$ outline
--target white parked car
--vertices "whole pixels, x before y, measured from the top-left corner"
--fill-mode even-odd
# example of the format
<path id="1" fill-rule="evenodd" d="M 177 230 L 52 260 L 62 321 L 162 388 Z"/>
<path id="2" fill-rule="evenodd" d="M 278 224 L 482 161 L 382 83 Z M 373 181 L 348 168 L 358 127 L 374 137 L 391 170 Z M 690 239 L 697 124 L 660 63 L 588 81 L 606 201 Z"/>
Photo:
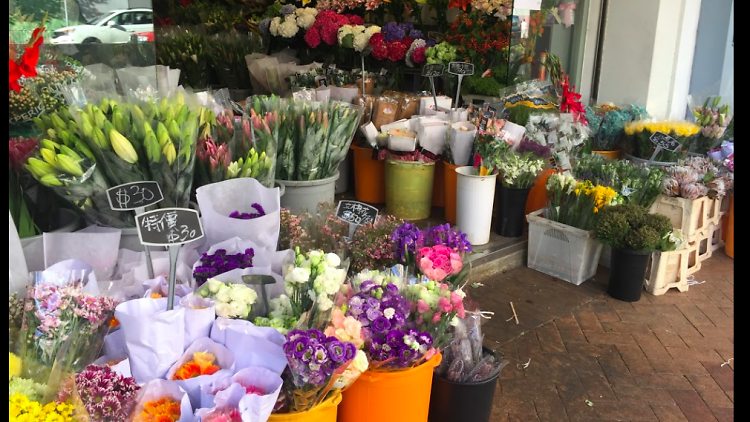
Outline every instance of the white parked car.
<path id="1" fill-rule="evenodd" d="M 65 27 L 54 31 L 51 41 L 53 45 L 68 44 L 89 44 L 96 43 L 113 44 L 129 42 L 131 35 L 137 33 L 153 31 L 153 13 L 151 9 L 138 8 L 125 10 L 115 10 L 101 16 L 88 24 Z"/>

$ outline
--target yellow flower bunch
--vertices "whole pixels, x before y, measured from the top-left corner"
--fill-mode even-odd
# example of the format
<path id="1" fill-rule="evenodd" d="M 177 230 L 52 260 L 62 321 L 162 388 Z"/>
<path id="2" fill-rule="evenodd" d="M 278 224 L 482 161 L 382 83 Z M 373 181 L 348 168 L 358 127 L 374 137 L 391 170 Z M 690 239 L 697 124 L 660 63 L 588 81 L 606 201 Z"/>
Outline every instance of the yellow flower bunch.
<path id="1" fill-rule="evenodd" d="M 21 374 L 22 366 L 22 362 L 20 358 L 13 353 L 9 353 L 9 381 Z"/>
<path id="2" fill-rule="evenodd" d="M 9 422 L 76 422 L 73 418 L 73 407 L 66 404 L 58 404 L 53 402 L 43 406 L 41 403 L 29 400 L 26 396 L 16 394 L 9 397 Z"/>
<path id="3" fill-rule="evenodd" d="M 611 187 L 602 186 L 598 185 L 588 191 L 586 195 L 593 196 L 594 207 L 593 210 L 594 213 L 598 213 L 600 209 L 605 206 L 610 205 L 612 201 L 616 198 L 617 194 Z"/>
<path id="4" fill-rule="evenodd" d="M 659 122 L 643 121 L 636 121 L 627 124 L 625 127 L 625 133 L 630 136 L 646 131 L 650 133 L 661 132 L 667 134 L 674 134 L 678 136 L 685 137 L 695 135 L 700 131 L 700 127 L 695 123 L 684 121 L 663 121 Z"/>

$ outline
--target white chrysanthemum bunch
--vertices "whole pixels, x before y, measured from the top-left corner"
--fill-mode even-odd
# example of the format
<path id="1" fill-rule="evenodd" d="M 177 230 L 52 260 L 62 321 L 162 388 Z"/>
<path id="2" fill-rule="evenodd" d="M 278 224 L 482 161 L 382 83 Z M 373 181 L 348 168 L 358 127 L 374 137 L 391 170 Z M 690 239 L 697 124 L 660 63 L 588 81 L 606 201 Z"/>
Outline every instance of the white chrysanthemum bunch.
<path id="1" fill-rule="evenodd" d="M 305 30 L 309 29 L 314 23 L 318 14 L 318 10 L 314 8 L 299 8 L 295 10 L 294 16 L 296 17 L 297 26 L 302 29 Z"/>

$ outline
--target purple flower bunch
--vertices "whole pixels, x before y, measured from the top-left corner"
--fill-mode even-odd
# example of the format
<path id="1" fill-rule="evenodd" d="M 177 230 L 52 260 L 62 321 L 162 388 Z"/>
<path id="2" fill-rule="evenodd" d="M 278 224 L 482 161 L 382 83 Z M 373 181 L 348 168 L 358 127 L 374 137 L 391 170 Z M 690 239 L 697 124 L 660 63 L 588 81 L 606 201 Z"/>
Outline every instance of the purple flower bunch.
<path id="1" fill-rule="evenodd" d="M 395 284 L 380 285 L 371 280 L 367 280 L 361 284 L 359 293 L 350 299 L 347 311 L 347 316 L 352 316 L 362 323 L 362 327 L 366 330 L 368 339 L 385 336 L 390 330 L 405 329 L 411 309 L 409 301 L 399 294 L 399 289 Z"/>
<path id="2" fill-rule="evenodd" d="M 538 142 L 533 141 L 528 138 L 524 137 L 524 139 L 520 142 L 517 150 L 519 153 L 530 152 L 540 158 L 548 159 L 552 157 L 552 149 L 548 144 L 547 146 L 539 144 Z"/>
<path id="3" fill-rule="evenodd" d="M 409 260 L 415 256 L 419 246 L 417 242 L 419 240 L 421 232 L 417 227 L 410 223 L 406 222 L 395 230 L 391 237 L 395 247 L 396 253 L 396 258 L 398 262 L 404 265 L 409 265 Z"/>
<path id="4" fill-rule="evenodd" d="M 110 366 L 100 366 L 90 365 L 82 372 L 75 375 L 75 383 L 84 405 L 91 418 L 91 422 L 120 422 L 128 419 L 133 408 L 140 388 L 133 378 L 127 378 L 111 370 Z"/>
<path id="5" fill-rule="evenodd" d="M 320 387 L 327 385 L 336 370 L 354 359 L 357 353 L 357 348 L 353 343 L 339 341 L 336 337 L 328 337 L 318 330 L 312 329 L 307 331 L 295 330 L 289 333 L 283 348 L 288 360 L 290 370 L 294 377 L 294 384 L 300 388 L 309 386 Z"/>
<path id="6" fill-rule="evenodd" d="M 459 253 L 467 253 L 472 251 L 471 243 L 467 239 L 467 235 L 456 228 L 453 228 L 448 224 L 431 227 L 424 231 L 422 231 L 422 242 L 424 247 L 445 246 Z"/>
<path id="7" fill-rule="evenodd" d="M 373 340 L 370 348 L 370 355 L 373 360 L 379 362 L 386 362 L 386 365 L 398 368 L 408 368 L 419 362 L 425 355 L 433 349 L 433 341 L 432 336 L 428 333 L 421 333 L 416 330 L 403 331 L 401 330 L 390 330 L 384 338 L 378 338 Z"/>
<path id="8" fill-rule="evenodd" d="M 257 203 L 252 204 L 252 206 L 256 211 L 255 213 L 240 213 L 239 211 L 235 211 L 228 216 L 233 219 L 249 220 L 256 219 L 262 217 L 266 215 L 266 213 L 261 205 Z"/>
<path id="9" fill-rule="evenodd" d="M 410 35 L 414 30 L 414 25 L 411 23 L 403 23 L 389 22 L 382 27 L 381 32 L 384 36 L 386 44 L 387 43 L 395 41 L 399 41 L 403 39 L 408 35 L 412 38 L 417 38 Z"/>
<path id="10" fill-rule="evenodd" d="M 232 255 L 228 255 L 226 250 L 220 249 L 211 255 L 203 254 L 198 266 L 194 271 L 193 275 L 199 287 L 205 284 L 209 279 L 236 269 L 244 269 L 253 267 L 253 262 L 255 251 L 251 248 L 242 253 Z"/>

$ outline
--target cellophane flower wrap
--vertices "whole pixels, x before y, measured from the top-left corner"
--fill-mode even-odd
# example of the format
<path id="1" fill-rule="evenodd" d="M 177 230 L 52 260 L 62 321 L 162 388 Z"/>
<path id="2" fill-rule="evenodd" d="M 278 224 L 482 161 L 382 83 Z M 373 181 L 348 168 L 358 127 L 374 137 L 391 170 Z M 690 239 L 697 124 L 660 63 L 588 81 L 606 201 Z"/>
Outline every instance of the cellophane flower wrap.
<path id="1" fill-rule="evenodd" d="M 594 184 L 611 187 L 619 196 L 623 203 L 634 203 L 649 209 L 663 189 L 665 176 L 664 168 L 635 163 L 627 160 L 611 161 L 599 154 L 584 154 L 574 162 L 572 173 L 578 180 L 589 180 Z"/>
<path id="2" fill-rule="evenodd" d="M 326 400 L 329 394 L 334 391 L 333 383 L 348 367 L 355 358 L 357 349 L 353 343 L 339 341 L 336 337 L 329 337 L 318 330 L 312 329 L 306 331 L 296 330 L 289 333 L 284 348 L 289 365 L 284 374 L 285 384 L 286 406 L 278 413 L 297 412 L 306 412 Z"/>
<path id="3" fill-rule="evenodd" d="M 591 130 L 591 135 L 585 148 L 586 152 L 599 151 L 611 151 L 616 150 L 621 147 L 621 142 L 625 133 L 624 130 L 627 123 L 648 118 L 649 116 L 645 108 L 636 104 L 632 104 L 624 107 L 619 107 L 612 103 L 607 103 L 592 107 L 590 106 L 585 107 L 585 116 Z"/>
<path id="4" fill-rule="evenodd" d="M 251 420 L 267 420 L 275 407 L 283 386 L 283 380 L 279 374 L 264 367 L 254 366 L 239 370 L 235 375 L 218 380 L 210 384 L 204 384 L 201 388 L 202 392 L 200 408 L 208 409 L 232 407 L 240 409 L 243 414 L 247 413 Z"/>
<path id="5" fill-rule="evenodd" d="M 625 127 L 625 133 L 627 138 L 626 147 L 626 151 L 635 157 L 645 160 L 651 160 L 661 162 L 676 162 L 680 159 L 687 157 L 687 153 L 691 148 L 696 139 L 696 135 L 700 132 L 700 127 L 696 123 L 685 121 L 667 120 L 663 121 L 653 120 L 641 120 L 628 123 Z M 682 145 L 676 152 L 661 150 L 655 157 L 656 145 L 651 141 L 651 137 L 658 132 L 668 135 L 678 141 Z"/>
<path id="6" fill-rule="evenodd" d="M 548 203 L 546 211 L 546 218 L 573 227 L 588 231 L 593 229 L 598 212 L 604 207 L 624 202 L 615 190 L 610 187 L 599 185 L 595 185 L 590 181 L 586 180 L 582 182 L 567 174 L 553 173 L 547 181 L 547 191 Z"/>
<path id="7" fill-rule="evenodd" d="M 466 384 L 482 383 L 497 377 L 509 362 L 497 354 L 483 347 L 484 337 L 481 327 L 481 314 L 477 312 L 470 312 L 463 318 L 457 319 L 450 336 L 450 344 L 442 350 L 443 359 L 440 366 L 436 370 L 436 375 L 455 383 Z"/>
<path id="8" fill-rule="evenodd" d="M 694 144 L 691 149 L 691 151 L 699 154 L 703 154 L 716 148 L 720 147 L 728 127 L 733 118 L 732 112 L 730 104 L 722 103 L 722 96 L 708 96 L 701 104 L 699 97 L 689 96 L 688 101 L 696 123 L 700 126 L 700 131 Z"/>
<path id="9" fill-rule="evenodd" d="M 407 286 L 402 289 L 405 298 L 409 300 L 412 312 L 415 317 L 415 327 L 418 331 L 428 333 L 432 339 L 432 346 L 437 349 L 442 349 L 449 340 L 449 330 L 458 323 L 458 319 L 466 318 L 466 312 L 464 302 L 466 295 L 461 287 L 456 289 L 447 284 L 432 280 L 428 282 Z"/>
<path id="10" fill-rule="evenodd" d="M 196 265 L 193 272 L 193 276 L 198 286 L 202 286 L 209 280 L 219 275 L 227 273 L 234 270 L 252 268 L 255 255 L 255 250 L 249 247 L 242 252 L 236 253 L 229 253 L 224 249 L 219 249 L 211 253 L 208 252 L 203 254 L 200 260 Z"/>
<path id="11" fill-rule="evenodd" d="M 691 200 L 706 196 L 713 199 L 723 197 L 734 188 L 734 173 L 729 168 L 706 157 L 691 157 L 680 161 L 675 165 L 666 168 L 666 175 L 662 194 L 672 197 L 680 197 Z"/>
<path id="12" fill-rule="evenodd" d="M 38 371 L 46 376 L 55 364 L 78 372 L 95 360 L 101 350 L 105 336 L 109 330 L 117 302 L 112 298 L 87 294 L 84 290 L 85 271 L 66 271 L 54 272 L 48 271 L 35 273 L 35 282 L 28 290 L 24 307 L 24 317 L 21 332 L 21 355 L 30 371 Z"/>
<path id="13" fill-rule="evenodd" d="M 572 156 L 582 149 L 585 142 L 591 135 L 591 130 L 583 119 L 576 119 L 572 113 L 564 113 L 557 115 L 544 113 L 531 115 L 526 125 L 526 132 L 525 137 L 544 146 L 551 146 L 554 160 L 562 171 L 570 170 Z"/>
<path id="14" fill-rule="evenodd" d="M 375 370 L 394 371 L 407 369 L 422 364 L 425 358 L 434 352 L 432 336 L 428 333 L 417 331 L 415 318 L 409 300 L 400 294 L 399 286 L 395 284 L 380 284 L 368 279 L 361 284 L 357 293 L 350 298 L 345 306 L 347 317 L 355 317 L 361 324 L 364 331 L 365 344 L 364 350 L 369 358 L 371 368 Z"/>

